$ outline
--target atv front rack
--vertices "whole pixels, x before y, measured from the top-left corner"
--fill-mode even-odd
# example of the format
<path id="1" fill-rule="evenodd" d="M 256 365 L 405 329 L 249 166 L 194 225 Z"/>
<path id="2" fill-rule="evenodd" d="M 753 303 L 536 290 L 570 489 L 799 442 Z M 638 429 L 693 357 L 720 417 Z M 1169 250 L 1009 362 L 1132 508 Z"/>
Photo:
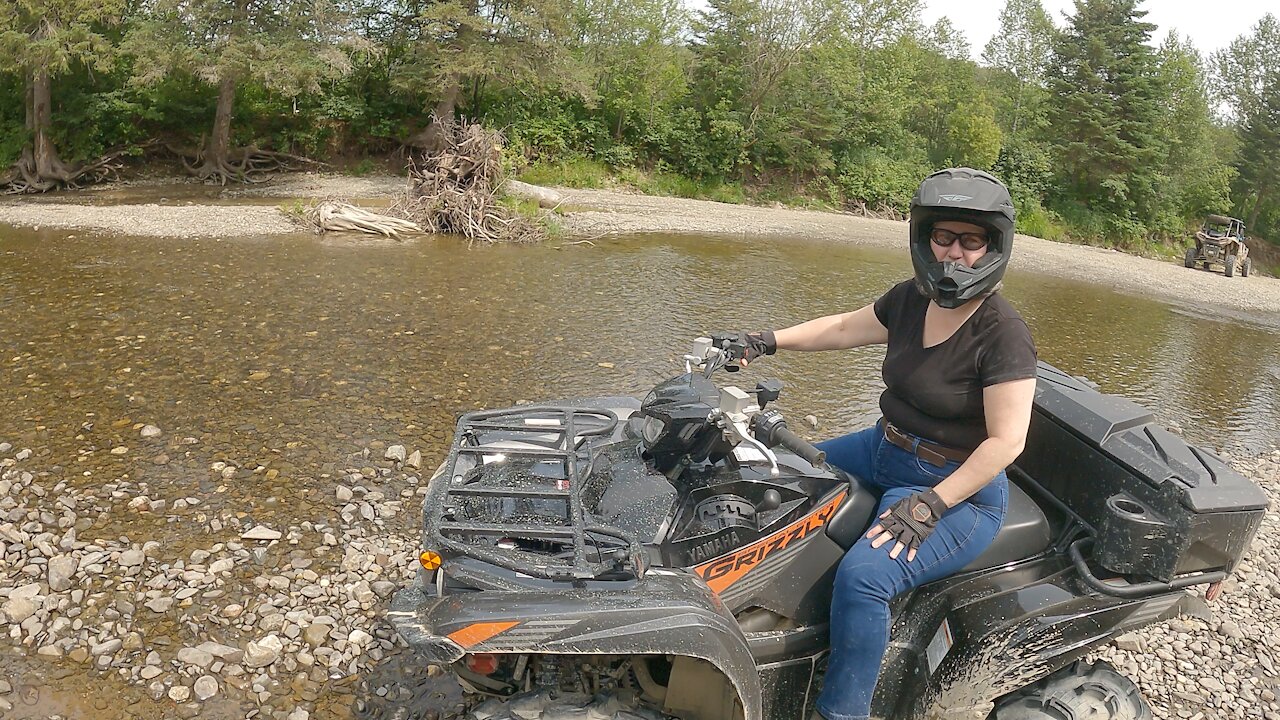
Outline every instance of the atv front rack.
<path id="1" fill-rule="evenodd" d="M 618 529 L 590 522 L 583 506 L 582 491 L 595 459 L 591 440 L 611 437 L 618 423 L 617 414 L 605 408 L 550 406 L 530 406 L 468 413 L 460 417 L 444 473 L 434 482 L 425 502 L 425 529 L 428 545 L 444 551 L 445 558 L 463 556 L 532 577 L 554 580 L 579 581 L 622 575 L 635 579 L 643 575 L 645 554 L 641 546 Z"/>

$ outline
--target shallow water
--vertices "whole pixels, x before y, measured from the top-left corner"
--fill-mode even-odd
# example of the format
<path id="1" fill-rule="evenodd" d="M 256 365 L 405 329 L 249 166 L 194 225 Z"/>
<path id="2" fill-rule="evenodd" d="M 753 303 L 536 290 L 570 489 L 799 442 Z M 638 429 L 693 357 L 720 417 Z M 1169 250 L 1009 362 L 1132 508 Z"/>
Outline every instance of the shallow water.
<path id="1" fill-rule="evenodd" d="M 281 491 L 293 480 L 333 471 L 372 440 L 420 448 L 428 461 L 439 457 L 456 412 L 557 397 L 640 393 L 676 371 L 689 339 L 711 329 L 775 327 L 868 303 L 911 271 L 903 253 L 822 243 L 643 236 L 572 246 L 466 248 L 452 238 L 429 239 L 405 244 L 292 236 L 267 239 L 191 240 L 76 236 L 54 231 L 0 230 L 0 388 L 0 440 L 46 448 L 63 464 L 96 447 L 78 466 L 95 473 L 127 470 L 169 483 L 208 485 L 208 462 L 276 468 Z M 1029 321 L 1043 359 L 1148 406 L 1194 441 L 1238 453 L 1265 450 L 1280 436 L 1280 343 L 1265 317 L 1253 324 L 1128 296 L 1100 287 L 1021 273 L 1008 277 L 1005 294 Z M 876 417 L 881 349 L 813 354 L 785 353 L 758 364 L 740 382 L 776 375 L 787 384 L 780 407 L 796 416 L 817 415 L 822 436 L 857 428 Z M 164 436 L 143 441 L 134 425 L 159 425 Z M 122 456 L 105 451 L 129 446 Z"/>

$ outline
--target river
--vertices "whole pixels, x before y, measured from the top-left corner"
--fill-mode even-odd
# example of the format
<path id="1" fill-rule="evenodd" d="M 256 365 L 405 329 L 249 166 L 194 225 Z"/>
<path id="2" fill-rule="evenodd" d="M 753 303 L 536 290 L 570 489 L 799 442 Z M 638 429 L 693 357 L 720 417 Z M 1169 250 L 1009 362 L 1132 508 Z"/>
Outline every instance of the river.
<path id="1" fill-rule="evenodd" d="M 691 338 L 711 330 L 777 327 L 866 304 L 911 273 L 906 253 L 830 242 L 647 235 L 525 247 L 467 247 L 448 237 L 404 243 L 292 236 L 183 240 L 93 235 L 81 232 L 3 229 L 0 237 L 0 442 L 35 450 L 28 462 L 69 488 L 89 490 L 124 480 L 157 496 L 200 499 L 200 521 L 166 511 L 141 517 L 105 511 L 85 528 L 98 537 L 145 536 L 184 556 L 211 544 L 209 518 L 282 527 L 322 517 L 334 522 L 333 486 L 396 444 L 422 452 L 424 470 L 439 462 L 456 414 L 470 409 L 577 396 L 642 393 L 679 369 Z M 1280 339 L 1274 318 L 1226 316 L 1215 308 L 1153 301 L 1096 285 L 1013 270 L 1003 291 L 1031 326 L 1042 359 L 1147 406 L 1193 442 L 1240 456 L 1269 451 L 1280 436 Z M 743 380 L 777 376 L 786 384 L 779 406 L 815 440 L 864 426 L 876 418 L 882 348 L 817 354 L 783 353 L 752 365 Z M 260 559 L 265 572 L 305 572 L 304 551 L 324 554 L 304 541 L 292 557 Z M 410 538 L 417 519 L 413 499 L 382 527 Z M 178 624 L 160 626 L 176 645 L 197 643 L 204 631 Z M 206 594 L 211 615 L 233 598 Z M 261 571 L 247 566 L 231 574 L 247 582 Z M 144 424 L 159 428 L 157 437 L 141 437 Z M 798 420 L 808 414 L 818 419 L 816 429 Z M 75 679 L 72 665 L 58 676 Z"/>

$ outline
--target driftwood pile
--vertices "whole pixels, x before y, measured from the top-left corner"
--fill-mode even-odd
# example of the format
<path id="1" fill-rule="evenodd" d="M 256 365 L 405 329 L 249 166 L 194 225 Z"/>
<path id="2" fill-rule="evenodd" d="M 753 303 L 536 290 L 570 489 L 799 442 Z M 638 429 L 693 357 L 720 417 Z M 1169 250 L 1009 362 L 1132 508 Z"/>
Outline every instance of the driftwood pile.
<path id="1" fill-rule="evenodd" d="M 422 228 L 412 221 L 371 212 L 340 200 L 325 200 L 306 209 L 302 216 L 303 222 L 317 234 L 327 231 L 351 231 L 382 235 L 387 238 L 400 239 L 402 235 L 423 232 Z"/>
<path id="2" fill-rule="evenodd" d="M 501 158 L 503 135 L 473 123 L 434 119 L 440 128 L 434 148 L 409 159 L 410 189 L 393 207 L 397 213 L 415 222 L 429 232 L 462 235 L 470 241 L 499 242 L 522 242 L 538 240 L 544 235 L 540 226 L 499 203 L 497 198 L 503 189 L 504 176 Z"/>

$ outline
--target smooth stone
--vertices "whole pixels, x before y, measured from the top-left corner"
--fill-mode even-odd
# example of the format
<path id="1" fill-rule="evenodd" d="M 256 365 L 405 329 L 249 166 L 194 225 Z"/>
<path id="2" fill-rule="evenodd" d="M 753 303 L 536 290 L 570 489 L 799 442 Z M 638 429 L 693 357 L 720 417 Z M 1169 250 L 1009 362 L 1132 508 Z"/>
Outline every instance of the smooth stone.
<path id="1" fill-rule="evenodd" d="M 122 553 L 119 560 L 119 564 L 124 567 L 133 567 L 142 565 L 145 560 L 145 554 L 140 550 L 129 550 Z"/>
<path id="2" fill-rule="evenodd" d="M 79 563 L 75 558 L 65 555 L 60 555 L 51 559 L 47 566 L 49 587 L 51 591 L 59 592 L 71 589 L 72 579 Z"/>
<path id="3" fill-rule="evenodd" d="M 242 661 L 244 656 L 244 650 L 238 647 L 230 646 L 210 641 L 197 645 L 197 649 L 204 651 L 221 660 L 231 663 L 238 663 Z"/>
<path id="4" fill-rule="evenodd" d="M 218 693 L 219 687 L 216 679 L 209 675 L 205 675 L 196 680 L 194 684 L 194 690 L 196 695 L 199 700 L 204 701 L 210 699 Z"/>
<path id="5" fill-rule="evenodd" d="M 92 646 L 89 653 L 94 656 L 109 655 L 113 654 L 121 649 L 123 645 L 123 640 L 116 638 Z"/>
<path id="6" fill-rule="evenodd" d="M 2 605 L 0 609 L 11 624 L 18 624 L 24 621 L 33 615 L 39 607 L 33 599 L 17 597 L 17 598 L 12 597 Z"/>
<path id="7" fill-rule="evenodd" d="M 188 647 L 180 648 L 177 654 L 177 659 L 181 662 L 206 668 L 213 662 L 214 658 L 212 654 L 199 648 Z"/>
<path id="8" fill-rule="evenodd" d="M 266 667 L 272 664 L 278 659 L 283 648 L 283 642 L 275 635 L 269 635 L 259 640 L 249 642 L 244 655 L 244 663 L 247 667 L 254 668 Z"/>
<path id="9" fill-rule="evenodd" d="M 263 525 L 257 525 L 241 535 L 241 539 L 256 540 L 276 540 L 282 538 L 282 533 L 271 529 Z"/>

